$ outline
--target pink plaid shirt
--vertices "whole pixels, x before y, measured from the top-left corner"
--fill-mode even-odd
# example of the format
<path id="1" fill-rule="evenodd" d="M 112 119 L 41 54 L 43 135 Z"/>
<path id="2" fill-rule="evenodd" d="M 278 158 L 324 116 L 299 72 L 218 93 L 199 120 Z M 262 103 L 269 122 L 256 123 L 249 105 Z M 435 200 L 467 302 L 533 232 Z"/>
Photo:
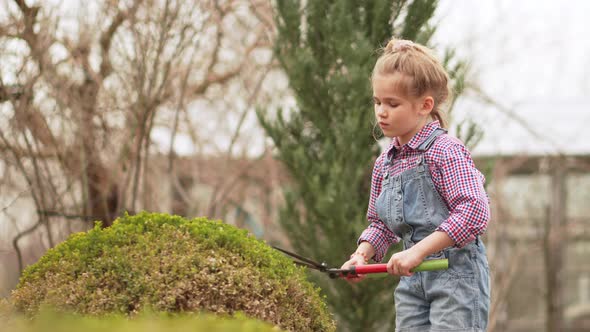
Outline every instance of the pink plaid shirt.
<path id="1" fill-rule="evenodd" d="M 457 247 L 463 247 L 485 231 L 490 215 L 489 200 L 483 186 L 485 179 L 482 173 L 477 170 L 466 147 L 456 138 L 444 134 L 439 136 L 429 150 L 424 153 L 424 157 L 429 166 L 434 184 L 450 211 L 449 217 L 441 223 L 437 230 L 447 233 Z M 369 242 L 375 249 L 374 261 L 380 262 L 391 244 L 396 243 L 400 240 L 379 218 L 376 211 L 375 203 L 381 191 L 383 176 L 384 158 L 392 153 L 394 148 L 397 151 L 389 167 L 390 176 L 395 176 L 410 168 L 414 167 L 421 152 L 415 149 L 440 125 L 437 120 L 424 126 L 405 146 L 400 147 L 397 137 L 393 139 L 390 145 L 378 158 L 375 163 L 372 174 L 371 189 L 367 217 L 370 224 L 363 232 L 358 241 L 359 245 L 363 240 Z"/>

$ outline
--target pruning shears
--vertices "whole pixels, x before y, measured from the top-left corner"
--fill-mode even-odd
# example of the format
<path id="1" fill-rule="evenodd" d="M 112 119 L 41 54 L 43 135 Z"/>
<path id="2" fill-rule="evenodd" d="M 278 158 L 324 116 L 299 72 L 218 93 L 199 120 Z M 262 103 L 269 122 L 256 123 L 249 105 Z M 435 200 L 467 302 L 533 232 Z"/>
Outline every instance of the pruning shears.
<path id="1" fill-rule="evenodd" d="M 387 273 L 387 264 L 371 264 L 355 266 L 352 266 L 348 269 L 329 268 L 326 262 L 319 263 L 310 259 L 275 246 L 273 248 L 286 254 L 292 257 L 295 264 L 301 266 L 317 270 L 321 272 L 327 273 L 331 279 L 353 277 L 360 274 L 383 273 Z M 430 260 L 426 260 L 410 271 L 414 272 L 431 271 L 448 269 L 449 264 L 447 259 L 434 259 Z"/>

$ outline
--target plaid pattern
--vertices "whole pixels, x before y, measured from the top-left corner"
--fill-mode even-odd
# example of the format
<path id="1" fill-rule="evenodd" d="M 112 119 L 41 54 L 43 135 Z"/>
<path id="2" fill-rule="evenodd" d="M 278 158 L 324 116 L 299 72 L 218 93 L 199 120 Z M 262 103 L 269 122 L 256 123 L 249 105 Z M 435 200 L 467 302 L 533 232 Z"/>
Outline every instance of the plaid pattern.
<path id="1" fill-rule="evenodd" d="M 456 138 L 443 134 L 437 138 L 435 142 L 428 151 L 424 153 L 424 157 L 429 166 L 434 184 L 450 211 L 450 215 L 436 230 L 446 232 L 455 243 L 456 247 L 463 247 L 485 231 L 490 216 L 489 199 L 483 187 L 485 180 L 484 176 L 476 169 L 469 152 L 463 144 Z M 376 211 L 375 203 L 381 191 L 383 176 L 384 158 L 396 153 L 389 167 L 390 176 L 395 176 L 410 168 L 414 167 L 421 152 L 415 149 L 440 125 L 437 120 L 424 126 L 405 146 L 400 147 L 397 137 L 393 139 L 390 145 L 376 160 L 372 173 L 371 188 L 367 217 L 370 224 L 362 233 L 357 243 L 368 241 L 375 249 L 374 261 L 380 262 L 390 245 L 400 240 L 394 233 L 389 230 L 379 218 Z"/>

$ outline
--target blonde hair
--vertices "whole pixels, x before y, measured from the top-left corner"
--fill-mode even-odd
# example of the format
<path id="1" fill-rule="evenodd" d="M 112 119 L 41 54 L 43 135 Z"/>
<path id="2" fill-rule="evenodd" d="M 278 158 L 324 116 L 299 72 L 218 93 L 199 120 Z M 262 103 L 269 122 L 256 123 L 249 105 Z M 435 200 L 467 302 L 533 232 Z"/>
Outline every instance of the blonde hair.
<path id="1" fill-rule="evenodd" d="M 434 100 L 434 106 L 429 116 L 439 121 L 442 128 L 446 125 L 440 107 L 451 97 L 451 91 L 448 86 L 449 80 L 449 76 L 445 69 L 429 48 L 408 40 L 399 40 L 393 37 L 384 48 L 374 67 L 371 77 L 372 81 L 376 75 L 394 74 L 397 73 L 404 74 L 399 83 L 400 88 L 408 95 L 416 98 L 423 96 L 427 93 L 431 93 Z"/>

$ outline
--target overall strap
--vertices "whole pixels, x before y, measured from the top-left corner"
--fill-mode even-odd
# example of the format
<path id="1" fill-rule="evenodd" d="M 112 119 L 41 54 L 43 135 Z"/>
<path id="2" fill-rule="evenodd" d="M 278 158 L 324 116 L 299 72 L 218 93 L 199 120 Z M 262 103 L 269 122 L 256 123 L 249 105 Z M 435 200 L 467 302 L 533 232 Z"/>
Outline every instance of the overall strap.
<path id="1" fill-rule="evenodd" d="M 422 151 L 423 152 L 427 151 L 432 145 L 435 141 L 437 137 L 443 134 L 447 133 L 447 130 L 443 128 L 436 128 L 430 135 L 430 136 L 421 143 L 417 148 L 418 151 Z"/>

